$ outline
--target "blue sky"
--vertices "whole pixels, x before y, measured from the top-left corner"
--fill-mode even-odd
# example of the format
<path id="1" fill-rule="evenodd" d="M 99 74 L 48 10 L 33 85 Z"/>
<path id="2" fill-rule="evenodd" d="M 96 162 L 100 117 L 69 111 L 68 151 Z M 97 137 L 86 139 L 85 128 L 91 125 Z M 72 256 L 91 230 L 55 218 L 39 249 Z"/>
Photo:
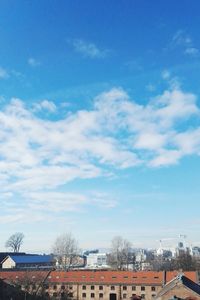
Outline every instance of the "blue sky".
<path id="1" fill-rule="evenodd" d="M 199 235 L 200 225 L 199 213 L 200 125 L 200 57 L 199 14 L 200 4 L 198 0 L 186 1 L 111 0 L 107 1 L 46 0 L 25 1 L 3 0 L 0 4 L 0 162 L 1 211 L 0 216 L 1 232 L 0 250 L 4 250 L 5 241 L 13 232 L 22 231 L 25 235 L 23 251 L 49 251 L 56 237 L 65 232 L 71 232 L 78 240 L 81 248 L 109 247 L 111 239 L 118 234 L 130 240 L 135 247 L 157 247 L 159 239 L 178 238 L 179 234 L 186 234 L 188 243 L 200 245 Z"/>

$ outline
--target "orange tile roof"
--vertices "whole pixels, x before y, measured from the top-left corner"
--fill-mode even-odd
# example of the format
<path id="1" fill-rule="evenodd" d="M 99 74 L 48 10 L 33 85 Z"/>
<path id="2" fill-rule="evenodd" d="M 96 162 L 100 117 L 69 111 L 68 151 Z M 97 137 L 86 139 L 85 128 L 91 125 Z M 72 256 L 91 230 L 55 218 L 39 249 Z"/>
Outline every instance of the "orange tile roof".
<path id="1" fill-rule="evenodd" d="M 100 284 L 120 284 L 143 285 L 162 285 L 164 278 L 164 272 L 148 271 L 135 272 L 129 271 L 97 271 L 93 270 L 91 271 L 79 270 L 75 271 L 53 271 L 49 274 L 47 282 L 52 283 L 65 283 Z M 33 276 L 33 280 L 44 279 L 48 275 L 48 271 L 5 271 L 1 270 L 0 273 L 0 278 L 9 281 L 17 281 L 26 277 L 28 273 L 29 278 Z M 197 283 L 197 277 L 196 272 L 184 272 L 185 276 Z M 171 280 L 179 274 L 176 270 L 172 272 L 166 272 L 166 282 Z"/>

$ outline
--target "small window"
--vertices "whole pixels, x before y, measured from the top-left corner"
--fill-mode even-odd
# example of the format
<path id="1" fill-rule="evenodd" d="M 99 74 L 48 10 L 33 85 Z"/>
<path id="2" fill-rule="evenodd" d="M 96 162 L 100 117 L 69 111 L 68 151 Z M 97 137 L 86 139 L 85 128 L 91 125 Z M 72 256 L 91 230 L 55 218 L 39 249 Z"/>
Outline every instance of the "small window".
<path id="1" fill-rule="evenodd" d="M 91 298 L 94 298 L 95 296 L 95 294 L 93 293 L 91 293 Z"/>
<path id="2" fill-rule="evenodd" d="M 135 279 L 138 277 L 136 276 L 131 277 L 134 279 Z"/>
<path id="3" fill-rule="evenodd" d="M 99 286 L 99 290 L 103 290 L 103 286 Z"/>
<path id="4" fill-rule="evenodd" d="M 82 293 L 82 297 L 85 298 L 86 298 L 86 293 Z"/>
<path id="5" fill-rule="evenodd" d="M 57 289 L 57 285 L 54 285 L 53 288 L 55 291 Z"/>
<path id="6" fill-rule="evenodd" d="M 72 290 L 73 288 L 73 286 L 69 286 L 69 289 Z"/>
<path id="7" fill-rule="evenodd" d="M 127 290 L 127 286 L 123 286 L 123 290 Z"/>
<path id="8" fill-rule="evenodd" d="M 57 297 L 57 293 L 55 291 L 53 294 L 53 297 Z"/>
<path id="9" fill-rule="evenodd" d="M 91 287 L 91 290 L 94 290 L 95 288 L 95 286 L 93 284 Z"/>
<path id="10" fill-rule="evenodd" d="M 135 291 L 136 290 L 136 286 L 132 286 L 132 291 Z"/>
<path id="11" fill-rule="evenodd" d="M 100 293 L 99 296 L 99 298 L 103 298 L 103 293 Z"/>
<path id="12" fill-rule="evenodd" d="M 82 287 L 83 290 L 86 290 L 86 286 L 84 284 Z"/>
<path id="13" fill-rule="evenodd" d="M 141 299 L 145 299 L 145 294 L 141 294 Z"/>
<path id="14" fill-rule="evenodd" d="M 154 279 L 159 279 L 159 277 L 158 276 L 154 276 Z"/>
<path id="15" fill-rule="evenodd" d="M 126 299 L 127 298 L 127 294 L 123 294 L 123 299 Z"/>
<path id="16" fill-rule="evenodd" d="M 61 285 L 61 289 L 64 290 L 65 289 L 65 285 Z"/>
<path id="17" fill-rule="evenodd" d="M 145 287 L 143 286 L 141 286 L 141 291 L 145 291 Z"/>
<path id="18" fill-rule="evenodd" d="M 86 276 L 84 275 L 82 275 L 82 278 L 86 278 Z"/>
<path id="19" fill-rule="evenodd" d="M 155 291 L 156 290 L 154 285 L 153 287 L 152 285 L 151 290 L 151 291 Z"/>
<path id="20" fill-rule="evenodd" d="M 157 294 L 152 294 L 152 298 L 154 298 L 156 295 Z"/>
<path id="21" fill-rule="evenodd" d="M 111 290 L 115 290 L 115 286 L 111 286 Z"/>
<path id="22" fill-rule="evenodd" d="M 127 279 L 128 279 L 128 276 L 125 276 L 122 278 Z"/>
<path id="23" fill-rule="evenodd" d="M 116 276 L 112 276 L 112 279 L 116 279 L 117 277 Z"/>

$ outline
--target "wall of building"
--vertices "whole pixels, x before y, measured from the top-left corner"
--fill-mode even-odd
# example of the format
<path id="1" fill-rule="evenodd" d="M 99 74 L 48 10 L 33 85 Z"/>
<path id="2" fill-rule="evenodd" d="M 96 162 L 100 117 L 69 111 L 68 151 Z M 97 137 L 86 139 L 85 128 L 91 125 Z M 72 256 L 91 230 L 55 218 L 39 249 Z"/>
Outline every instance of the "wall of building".
<path id="1" fill-rule="evenodd" d="M 8 257 L 2 264 L 2 268 L 5 269 L 10 268 L 14 268 L 16 266 L 15 262 L 10 258 L 12 257 Z"/>
<path id="2" fill-rule="evenodd" d="M 156 299 L 159 300 L 167 300 L 175 298 L 173 297 L 175 296 L 184 299 L 188 298 L 193 297 L 197 300 L 200 300 L 200 296 L 198 295 L 194 292 L 184 286 L 180 283 L 175 286 L 175 287 L 168 291 L 163 295 L 160 297 Z"/>

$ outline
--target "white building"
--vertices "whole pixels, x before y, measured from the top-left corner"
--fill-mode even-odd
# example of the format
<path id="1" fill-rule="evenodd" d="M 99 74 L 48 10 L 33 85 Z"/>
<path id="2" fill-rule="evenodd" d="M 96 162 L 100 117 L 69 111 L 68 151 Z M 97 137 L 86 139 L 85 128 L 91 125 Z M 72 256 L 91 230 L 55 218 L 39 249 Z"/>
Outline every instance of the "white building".
<path id="1" fill-rule="evenodd" d="M 89 268 L 93 268 L 108 267 L 107 264 L 107 254 L 105 253 L 90 253 L 87 257 L 87 263 L 86 267 Z"/>

